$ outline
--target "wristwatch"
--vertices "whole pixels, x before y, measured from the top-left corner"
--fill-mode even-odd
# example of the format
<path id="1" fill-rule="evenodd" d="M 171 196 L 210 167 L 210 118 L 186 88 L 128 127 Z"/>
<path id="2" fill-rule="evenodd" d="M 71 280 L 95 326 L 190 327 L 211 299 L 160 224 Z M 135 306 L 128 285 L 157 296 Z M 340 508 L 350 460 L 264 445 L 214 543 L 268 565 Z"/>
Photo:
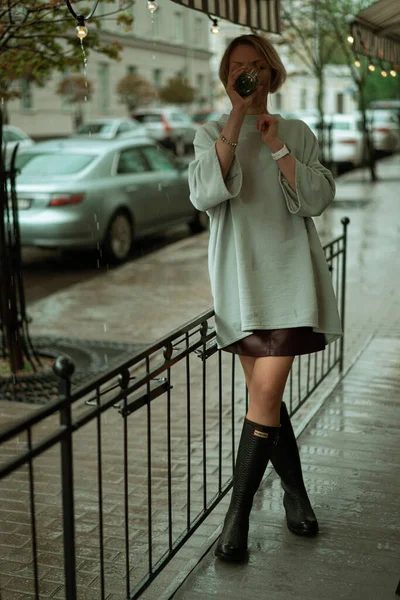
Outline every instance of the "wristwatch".
<path id="1" fill-rule="evenodd" d="M 287 147 L 285 143 L 284 146 L 278 151 L 274 153 L 271 153 L 272 158 L 276 161 L 290 153 L 289 149 Z"/>

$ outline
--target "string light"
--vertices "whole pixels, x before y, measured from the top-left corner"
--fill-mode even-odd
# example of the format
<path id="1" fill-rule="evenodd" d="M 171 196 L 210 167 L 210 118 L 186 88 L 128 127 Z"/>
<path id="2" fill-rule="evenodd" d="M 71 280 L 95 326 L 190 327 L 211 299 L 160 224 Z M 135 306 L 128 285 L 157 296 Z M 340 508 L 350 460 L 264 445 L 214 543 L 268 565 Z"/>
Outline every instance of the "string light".
<path id="1" fill-rule="evenodd" d="M 349 35 L 347 39 L 350 44 L 353 44 L 354 43 L 354 39 L 353 36 Z"/>
<path id="2" fill-rule="evenodd" d="M 361 64 L 359 57 L 356 54 L 355 58 L 355 62 L 354 63 L 357 68 L 360 68 Z"/>
<path id="3" fill-rule="evenodd" d="M 372 72 L 376 71 L 375 70 L 375 66 L 372 62 L 368 65 L 368 69 Z"/>
<path id="4" fill-rule="evenodd" d="M 396 77 L 397 74 L 395 70 L 393 69 L 390 70 L 390 74 L 392 77 Z"/>
<path id="5" fill-rule="evenodd" d="M 211 33 L 216 34 L 220 33 L 219 32 L 218 20 L 216 19 L 212 19 L 213 24 L 211 28 Z"/>
<path id="6" fill-rule="evenodd" d="M 86 26 L 81 24 L 76 27 L 76 33 L 77 37 L 81 40 L 85 38 L 87 36 L 88 32 L 88 30 Z"/>
<path id="7" fill-rule="evenodd" d="M 381 72 L 382 77 L 386 78 L 387 76 L 387 72 L 383 69 Z"/>
<path id="8" fill-rule="evenodd" d="M 154 13 L 158 8 L 158 2 L 155 0 L 148 0 L 147 5 L 148 10 L 152 13 Z"/>
<path id="9" fill-rule="evenodd" d="M 86 21 L 92 18 L 94 14 L 98 4 L 99 0 L 95 0 L 92 8 L 88 15 L 86 16 L 82 14 L 77 14 L 73 8 L 71 4 L 71 0 L 65 0 L 68 10 L 74 19 L 77 21 L 76 34 L 79 39 L 82 40 L 88 35 L 88 30 L 86 26 L 85 21 Z"/>

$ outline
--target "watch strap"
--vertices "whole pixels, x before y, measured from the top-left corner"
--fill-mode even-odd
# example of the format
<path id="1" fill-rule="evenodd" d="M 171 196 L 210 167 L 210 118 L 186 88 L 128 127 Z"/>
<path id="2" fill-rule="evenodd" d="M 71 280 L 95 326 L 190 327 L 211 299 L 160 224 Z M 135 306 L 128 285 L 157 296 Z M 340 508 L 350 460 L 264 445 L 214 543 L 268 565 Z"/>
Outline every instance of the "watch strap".
<path id="1" fill-rule="evenodd" d="M 276 161 L 290 153 L 289 149 L 287 147 L 285 143 L 284 146 L 278 151 L 274 153 L 271 153 L 272 158 Z"/>

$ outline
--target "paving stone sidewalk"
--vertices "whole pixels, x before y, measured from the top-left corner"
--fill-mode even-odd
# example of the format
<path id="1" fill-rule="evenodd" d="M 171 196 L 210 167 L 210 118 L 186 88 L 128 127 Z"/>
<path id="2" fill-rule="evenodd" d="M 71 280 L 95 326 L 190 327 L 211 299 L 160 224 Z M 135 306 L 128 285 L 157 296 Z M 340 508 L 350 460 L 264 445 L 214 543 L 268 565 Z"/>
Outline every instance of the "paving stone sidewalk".
<path id="1" fill-rule="evenodd" d="M 274 473 L 264 481 L 255 498 L 250 527 L 249 562 L 241 565 L 226 564 L 213 556 L 214 545 L 176 593 L 160 595 L 158 600 L 243 600 L 249 598 L 267 598 L 271 600 L 393 600 L 400 577 L 400 436 L 399 430 L 400 364 L 400 338 L 378 337 L 373 338 L 354 366 L 330 396 L 298 439 L 306 485 L 320 524 L 319 536 L 308 539 L 295 536 L 286 529 L 279 478 Z"/>
<path id="2" fill-rule="evenodd" d="M 88 282 L 78 284 L 31 305 L 29 311 L 33 318 L 32 334 L 47 334 L 134 343 L 147 343 L 155 340 L 211 306 L 207 266 L 207 249 L 208 237 L 207 233 L 185 240 Z M 400 161 L 398 155 L 379 165 L 382 181 L 376 184 L 364 183 L 359 173 L 353 173 L 339 181 L 337 200 L 316 222 L 323 244 L 341 233 L 340 217 L 350 216 L 348 264 L 345 368 L 349 366 L 374 333 L 382 337 L 400 337 L 398 302 L 399 275 L 396 260 L 400 244 L 398 185 L 400 178 Z M 76 441 L 77 487 L 79 599 L 99 598 L 98 557 L 98 539 L 95 462 L 95 425 L 86 428 Z M 11 543 L 0 542 L 7 554 L 1 562 L 0 581 L 5 591 L 0 600 L 31 598 L 32 581 L 28 576 L 30 534 L 26 518 L 26 474 L 21 473 L 0 488 L 0 522 Z M 105 517 L 108 598 L 124 598 L 121 580 L 124 568 L 123 547 L 123 520 L 121 494 L 121 419 L 115 414 L 107 417 L 104 430 L 105 483 L 107 513 Z M 62 597 L 61 532 L 59 525 L 59 456 L 49 454 L 36 462 L 35 473 L 42 530 L 41 576 L 43 597 Z M 145 471 L 137 459 L 131 471 L 137 503 L 131 525 L 133 556 L 137 570 L 144 567 L 140 557 L 144 547 L 141 541 L 147 528 L 145 509 L 140 517 L 143 490 L 146 486 Z M 160 581 L 163 587 L 188 566 L 187 562 L 198 558 L 200 549 L 221 521 L 225 508 L 223 501 L 210 519 L 192 540 Z M 4 425 L 36 409 L 29 406 L 0 401 L 0 420 Z M 154 436 L 161 458 L 165 452 L 165 421 L 160 417 Z M 143 456 L 143 435 L 136 420 L 132 451 L 137 458 Z M 160 537 L 165 535 L 165 518 L 161 517 L 163 498 L 161 492 L 158 524 Z M 238 409 L 244 405 L 243 386 L 238 372 L 236 384 L 238 388 Z M 165 459 L 154 462 L 160 482 L 165 478 Z M 184 426 L 177 413 L 175 436 L 182 439 Z M 315 407 L 325 388 L 321 388 L 315 398 L 307 401 L 308 410 Z M 146 599 L 159 598 L 159 584 L 144 595 Z M 193 421 L 194 428 L 201 423 L 200 400 Z M 194 459 L 201 472 L 201 452 L 197 447 Z M 15 588 L 11 575 L 17 576 L 19 586 L 25 585 L 25 589 Z M 174 475 L 176 483 L 180 481 L 179 460 Z M 201 497 L 201 479 L 198 475 L 198 493 Z M 174 385 L 179 389 L 180 380 L 178 374 Z M 280 503 L 276 495 L 275 507 Z M 297 416 L 304 419 L 304 412 Z"/>

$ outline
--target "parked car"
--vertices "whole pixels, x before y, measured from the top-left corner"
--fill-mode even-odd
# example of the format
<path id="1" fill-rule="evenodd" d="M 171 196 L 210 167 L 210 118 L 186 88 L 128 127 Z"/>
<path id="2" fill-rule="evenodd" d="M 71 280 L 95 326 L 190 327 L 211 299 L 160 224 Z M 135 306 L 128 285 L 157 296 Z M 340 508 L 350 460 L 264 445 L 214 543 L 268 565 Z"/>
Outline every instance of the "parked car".
<path id="1" fill-rule="evenodd" d="M 193 121 L 198 125 L 202 125 L 207 122 L 211 120 L 218 120 L 220 117 L 222 113 L 218 112 L 208 109 L 209 110 L 204 110 L 196 112 L 193 116 Z"/>
<path id="2" fill-rule="evenodd" d="M 165 230 L 176 224 L 187 223 L 193 233 L 203 229 L 203 215 L 195 209 L 189 199 L 187 167 L 179 163 L 176 158 L 149 138 L 136 138 L 113 141 L 77 139 L 67 138 L 39 143 L 19 155 L 17 160 L 20 173 L 16 180 L 22 245 L 49 248 L 73 249 L 102 247 L 107 256 L 114 261 L 120 262 L 128 257 L 133 240 Z"/>
<path id="3" fill-rule="evenodd" d="M 202 116 L 198 115 L 197 118 L 196 122 L 198 125 L 202 125 L 210 121 L 217 121 L 222 116 L 222 112 L 208 112 L 207 114 L 203 114 Z"/>
<path id="4" fill-rule="evenodd" d="M 108 119 L 99 119 L 87 122 L 80 126 L 75 133 L 74 136 L 97 137 L 95 138 L 112 139 L 125 137 L 140 136 L 147 135 L 146 128 L 142 126 L 139 122 L 133 119 L 125 118 L 110 118 Z"/>
<path id="5" fill-rule="evenodd" d="M 166 147 L 173 150 L 177 155 L 182 156 L 186 151 L 191 149 L 197 128 L 195 123 L 192 118 L 179 108 L 165 107 L 159 108 L 145 108 L 139 109 L 133 113 L 132 117 L 136 119 L 145 126 L 150 136 L 157 141 L 161 143 Z"/>
<path id="6" fill-rule="evenodd" d="M 33 139 L 23 131 L 19 128 L 14 126 L 8 125 L 3 125 L 3 144 L 5 148 L 5 155 L 6 165 L 11 159 L 12 153 L 16 145 L 19 144 L 19 148 L 18 152 L 20 152 L 24 149 L 31 146 L 35 143 Z"/>
<path id="7" fill-rule="evenodd" d="M 395 110 L 376 109 L 367 111 L 367 118 L 371 125 L 373 136 L 374 146 L 376 150 L 387 153 L 391 153 L 400 149 L 400 121 Z"/>
<path id="8" fill-rule="evenodd" d="M 326 127 L 325 137 L 323 147 L 324 155 L 327 160 L 329 157 L 329 128 L 331 132 L 332 146 L 332 160 L 334 164 L 350 163 L 355 167 L 360 165 L 362 161 L 363 138 L 361 122 L 356 114 L 335 114 L 333 115 L 326 115 L 324 119 Z M 316 136 L 318 136 L 318 130 L 319 116 L 308 116 L 301 119 L 309 126 Z"/>

